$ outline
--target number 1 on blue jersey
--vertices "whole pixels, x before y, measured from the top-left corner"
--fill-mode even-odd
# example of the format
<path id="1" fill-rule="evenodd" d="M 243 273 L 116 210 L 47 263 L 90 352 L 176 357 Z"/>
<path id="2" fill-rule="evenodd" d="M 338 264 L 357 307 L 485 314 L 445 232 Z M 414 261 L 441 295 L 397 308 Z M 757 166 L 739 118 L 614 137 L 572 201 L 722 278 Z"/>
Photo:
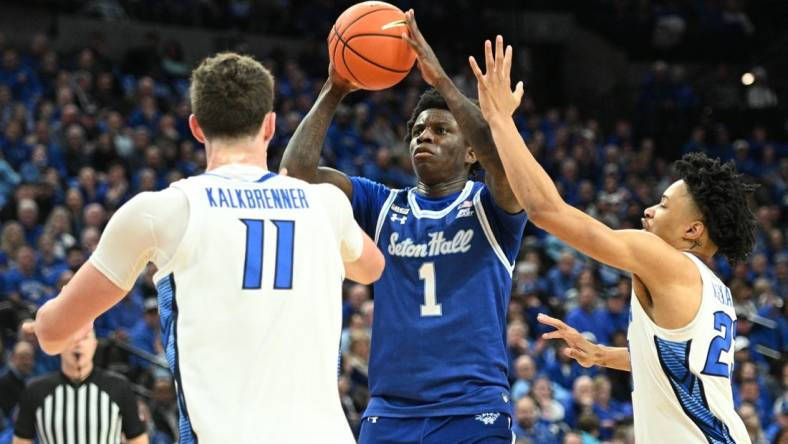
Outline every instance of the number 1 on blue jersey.
<path id="1" fill-rule="evenodd" d="M 436 283 L 434 262 L 425 262 L 419 269 L 419 278 L 424 281 L 424 292 L 425 299 L 424 304 L 421 305 L 421 317 L 436 316 L 442 316 L 442 305 L 437 303 L 436 288 Z"/>
<path id="2" fill-rule="evenodd" d="M 244 271 L 242 289 L 260 289 L 262 284 L 263 253 L 264 239 L 264 220 L 254 219 L 241 219 L 246 228 L 246 241 Z M 277 236 L 274 278 L 274 289 L 292 289 L 294 237 L 295 222 L 284 220 L 271 220 L 277 230 Z"/>

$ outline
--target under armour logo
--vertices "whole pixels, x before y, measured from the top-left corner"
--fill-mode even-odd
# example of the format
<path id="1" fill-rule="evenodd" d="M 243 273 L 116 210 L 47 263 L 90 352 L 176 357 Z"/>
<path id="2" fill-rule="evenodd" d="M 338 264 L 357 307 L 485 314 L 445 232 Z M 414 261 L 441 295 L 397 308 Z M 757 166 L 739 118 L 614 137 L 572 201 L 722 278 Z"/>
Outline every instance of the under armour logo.
<path id="1" fill-rule="evenodd" d="M 371 417 L 369 417 L 367 418 L 368 422 L 375 423 L 378 421 L 379 417 L 375 416 Z"/>
<path id="2" fill-rule="evenodd" d="M 407 216 L 399 216 L 395 214 L 392 214 L 391 219 L 392 222 L 399 222 L 399 223 L 404 225 L 407 220 Z"/>
<path id="3" fill-rule="evenodd" d="M 485 424 L 485 425 L 489 425 L 494 424 L 499 417 L 500 417 L 500 413 L 484 413 L 475 416 L 475 420 L 479 421 Z"/>

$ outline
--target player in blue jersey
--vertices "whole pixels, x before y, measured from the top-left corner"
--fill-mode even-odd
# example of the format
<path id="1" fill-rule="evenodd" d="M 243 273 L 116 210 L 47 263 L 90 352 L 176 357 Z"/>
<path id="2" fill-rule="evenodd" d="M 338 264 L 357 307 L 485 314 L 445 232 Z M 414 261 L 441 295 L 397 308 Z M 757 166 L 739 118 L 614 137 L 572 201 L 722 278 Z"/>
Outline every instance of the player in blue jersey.
<path id="1" fill-rule="evenodd" d="M 410 153 L 418 181 L 417 187 L 400 190 L 319 166 L 320 152 L 330 121 L 342 98 L 354 88 L 330 70 L 329 78 L 314 105 L 289 142 L 281 163 L 291 175 L 312 182 L 331 182 L 343 190 L 351 200 L 356 219 L 384 253 L 387 265 L 381 278 L 375 285 L 375 320 L 373 324 L 369 373 L 370 401 L 361 427 L 360 443 L 455 443 L 459 442 L 512 443 L 505 318 L 510 297 L 512 271 L 527 217 L 514 198 L 487 126 L 478 107 L 457 90 L 417 28 L 412 10 L 406 13 L 410 38 L 405 37 L 416 52 L 422 76 L 433 89 L 422 95 L 407 125 Z M 484 183 L 468 180 L 470 168 L 478 161 L 486 172 Z"/>

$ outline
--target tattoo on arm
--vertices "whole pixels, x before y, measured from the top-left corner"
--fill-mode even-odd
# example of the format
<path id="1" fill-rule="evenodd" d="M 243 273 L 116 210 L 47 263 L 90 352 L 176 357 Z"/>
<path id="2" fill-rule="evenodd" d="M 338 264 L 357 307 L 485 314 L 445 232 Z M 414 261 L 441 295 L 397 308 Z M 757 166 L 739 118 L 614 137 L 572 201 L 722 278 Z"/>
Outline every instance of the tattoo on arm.
<path id="1" fill-rule="evenodd" d="M 318 177 L 318 168 L 322 149 L 326 134 L 343 94 L 328 88 L 328 82 L 321 92 L 314 106 L 297 127 L 286 148 L 280 165 L 288 170 L 289 175 L 314 183 Z"/>
<path id="2" fill-rule="evenodd" d="M 479 107 L 459 91 L 454 84 L 449 81 L 439 85 L 439 91 L 446 101 L 464 136 L 473 147 L 477 157 L 485 170 L 492 174 L 504 174 L 502 165 L 495 146 L 489 126 L 483 116 Z"/>

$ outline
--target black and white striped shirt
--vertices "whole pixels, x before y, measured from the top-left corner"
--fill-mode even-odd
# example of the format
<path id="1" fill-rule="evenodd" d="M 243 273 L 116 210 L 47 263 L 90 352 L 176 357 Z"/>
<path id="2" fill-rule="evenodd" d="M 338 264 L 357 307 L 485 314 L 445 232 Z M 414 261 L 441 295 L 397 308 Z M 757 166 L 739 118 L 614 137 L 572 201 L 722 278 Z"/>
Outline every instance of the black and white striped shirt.
<path id="1" fill-rule="evenodd" d="M 90 376 L 80 383 L 71 382 L 63 373 L 59 372 L 46 375 L 30 382 L 21 397 L 19 413 L 14 430 L 14 435 L 20 438 L 32 440 L 36 435 L 41 444 L 121 444 L 121 433 L 128 439 L 132 439 L 145 432 L 145 427 L 139 417 L 136 397 L 132 391 L 129 383 L 122 375 L 98 369 L 94 369 Z"/>

